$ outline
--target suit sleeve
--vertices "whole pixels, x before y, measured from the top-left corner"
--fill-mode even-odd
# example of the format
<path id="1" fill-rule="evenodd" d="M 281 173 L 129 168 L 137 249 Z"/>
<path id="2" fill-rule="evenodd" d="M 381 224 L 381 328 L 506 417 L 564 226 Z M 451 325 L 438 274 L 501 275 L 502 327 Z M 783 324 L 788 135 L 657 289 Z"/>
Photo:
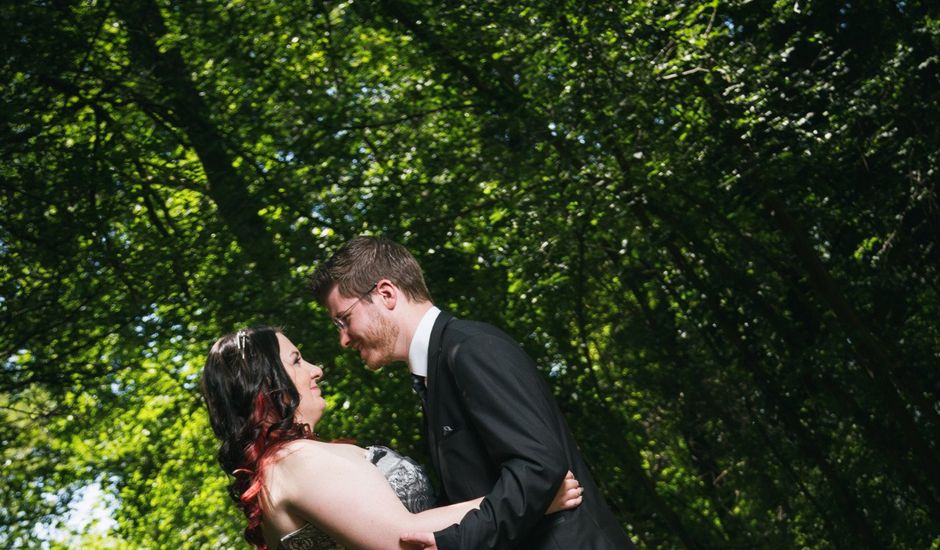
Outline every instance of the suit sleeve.
<path id="1" fill-rule="evenodd" d="M 529 533 L 542 518 L 569 468 L 558 430 L 552 400 L 531 359 L 516 343 L 503 336 L 485 334 L 472 337 L 451 350 L 447 362 L 459 390 L 461 399 L 492 460 L 500 466 L 499 478 L 478 509 L 467 514 L 459 524 L 435 533 L 438 547 L 444 550 L 487 548 L 491 549 L 515 547 L 520 539 Z"/>

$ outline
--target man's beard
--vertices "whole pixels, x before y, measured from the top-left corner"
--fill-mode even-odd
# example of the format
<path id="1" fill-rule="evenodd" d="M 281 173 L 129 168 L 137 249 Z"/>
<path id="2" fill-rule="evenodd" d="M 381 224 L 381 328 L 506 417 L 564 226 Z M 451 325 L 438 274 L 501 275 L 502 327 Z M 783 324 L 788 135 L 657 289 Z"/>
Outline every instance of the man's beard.
<path id="1" fill-rule="evenodd" d="M 399 327 L 391 321 L 378 314 L 371 315 L 372 325 L 364 337 L 360 341 L 364 344 L 363 348 L 368 352 L 366 360 L 367 367 L 372 370 L 376 370 L 394 361 L 395 346 L 400 332 Z"/>

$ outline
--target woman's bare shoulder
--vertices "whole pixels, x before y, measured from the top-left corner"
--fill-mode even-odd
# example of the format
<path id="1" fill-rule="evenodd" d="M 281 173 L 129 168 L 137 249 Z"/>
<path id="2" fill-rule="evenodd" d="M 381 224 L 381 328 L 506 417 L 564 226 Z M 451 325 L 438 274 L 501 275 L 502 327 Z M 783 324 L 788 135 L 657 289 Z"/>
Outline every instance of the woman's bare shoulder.
<path id="1" fill-rule="evenodd" d="M 276 515 L 293 502 L 312 490 L 320 490 L 326 476 L 316 475 L 322 472 L 335 470 L 338 456 L 333 444 L 319 441 L 298 439 L 287 443 L 277 449 L 266 462 L 264 469 L 264 494 L 268 511 Z"/>
<path id="2" fill-rule="evenodd" d="M 357 461 L 366 456 L 366 450 L 351 444 L 334 443 L 311 440 L 295 440 L 286 444 L 275 452 L 266 470 L 266 475 L 275 475 L 293 472 L 300 468 L 308 471 L 318 463 L 332 463 L 338 460 L 352 460 Z"/>

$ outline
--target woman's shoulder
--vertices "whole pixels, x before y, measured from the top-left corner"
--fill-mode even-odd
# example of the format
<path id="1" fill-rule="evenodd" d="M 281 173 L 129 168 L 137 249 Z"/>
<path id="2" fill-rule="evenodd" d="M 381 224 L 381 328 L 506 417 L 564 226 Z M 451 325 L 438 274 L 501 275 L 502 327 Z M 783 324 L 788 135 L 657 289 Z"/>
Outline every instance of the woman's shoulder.
<path id="1" fill-rule="evenodd" d="M 356 456 L 364 456 L 365 450 L 352 445 L 331 443 L 313 440 L 293 440 L 278 448 L 268 460 L 264 468 L 264 485 L 270 508 L 273 510 L 304 496 L 312 491 L 322 490 L 329 481 L 331 476 L 313 475 L 318 473 L 335 471 L 339 468 L 343 468 L 343 464 L 352 464 Z"/>
<path id="2" fill-rule="evenodd" d="M 290 460 L 299 454 L 304 455 L 315 454 L 322 451 L 325 443 L 320 441 L 305 439 L 295 439 L 281 445 L 274 451 L 269 460 L 269 467 L 282 463 L 286 460 Z"/>
<path id="3" fill-rule="evenodd" d="M 309 522 L 322 527 L 324 522 L 341 521 L 332 517 L 331 505 L 344 498 L 350 498 L 350 491 L 355 495 L 364 495 L 375 489 L 375 485 L 379 480 L 387 485 L 382 475 L 365 457 L 366 450 L 353 445 L 306 440 L 297 440 L 286 444 L 279 449 L 265 468 L 264 482 L 267 499 L 266 515 L 271 528 L 281 536 Z M 367 487 L 362 492 L 356 487 Z"/>
<path id="4" fill-rule="evenodd" d="M 352 444 L 326 442 L 314 440 L 299 439 L 288 442 L 278 449 L 272 457 L 266 469 L 266 474 L 274 475 L 282 471 L 291 471 L 298 467 L 306 469 L 319 462 L 331 462 L 338 459 L 345 459 L 352 460 L 359 459 L 365 456 L 366 450 Z"/>

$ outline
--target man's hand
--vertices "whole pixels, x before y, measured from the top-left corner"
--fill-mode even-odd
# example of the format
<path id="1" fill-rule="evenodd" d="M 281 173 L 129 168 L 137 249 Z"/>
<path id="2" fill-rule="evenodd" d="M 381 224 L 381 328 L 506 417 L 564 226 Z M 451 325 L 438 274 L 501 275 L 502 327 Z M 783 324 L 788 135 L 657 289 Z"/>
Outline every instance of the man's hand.
<path id="1" fill-rule="evenodd" d="M 582 496 L 583 490 L 572 472 L 568 471 L 566 477 L 558 490 L 554 499 L 545 513 L 547 515 L 564 510 L 570 510 L 578 507 L 582 502 Z"/>
<path id="2" fill-rule="evenodd" d="M 400 537 L 400 541 L 417 550 L 437 550 L 437 546 L 433 533 L 426 532 L 424 533 L 408 533 L 404 534 Z"/>

